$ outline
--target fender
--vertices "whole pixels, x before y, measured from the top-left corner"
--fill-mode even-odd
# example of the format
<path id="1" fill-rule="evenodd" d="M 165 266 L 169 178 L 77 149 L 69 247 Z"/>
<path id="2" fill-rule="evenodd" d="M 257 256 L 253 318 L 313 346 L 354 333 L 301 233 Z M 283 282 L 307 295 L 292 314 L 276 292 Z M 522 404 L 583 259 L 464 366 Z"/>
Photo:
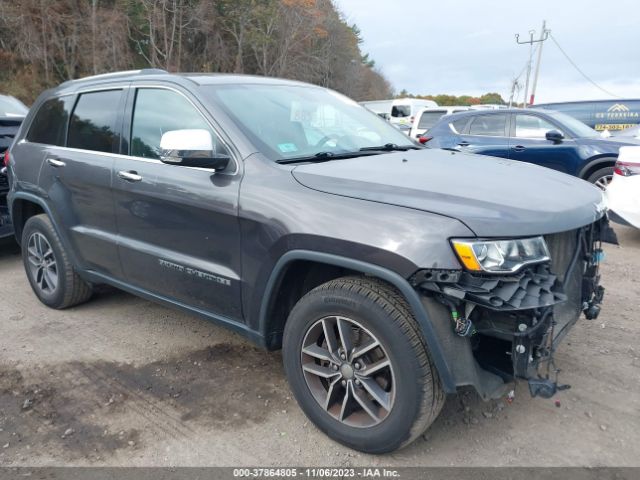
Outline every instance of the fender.
<path id="1" fill-rule="evenodd" d="M 419 325 L 428 347 L 430 355 L 433 360 L 446 393 L 456 393 L 455 381 L 438 340 L 431 319 L 421 303 L 419 295 L 410 285 L 406 279 L 394 272 L 376 265 L 340 256 L 313 251 L 303 250 L 293 250 L 284 254 L 278 261 L 273 269 L 266 286 L 263 298 L 260 305 L 259 324 L 259 334 L 265 339 L 268 329 L 268 323 L 267 312 L 275 297 L 274 289 L 281 274 L 289 263 L 296 260 L 305 260 L 318 262 L 345 268 L 374 276 L 386 281 L 396 287 L 408 302 L 411 309 Z"/>
<path id="2" fill-rule="evenodd" d="M 608 153 L 594 159 L 594 158 L 590 159 L 588 163 L 581 168 L 577 176 L 581 178 L 585 179 L 585 174 L 591 169 L 595 166 L 602 164 L 611 163 L 615 163 L 618 156 L 613 156 L 609 153 Z"/>
<path id="3" fill-rule="evenodd" d="M 14 228 L 16 224 L 13 218 L 14 216 L 14 204 L 15 200 L 25 200 L 38 205 L 42 208 L 45 214 L 49 217 L 54 229 L 65 249 L 70 259 L 72 264 L 78 271 L 78 273 L 82 275 L 82 269 L 77 268 L 79 265 L 73 249 L 70 246 L 67 237 L 63 234 L 63 230 L 58 225 L 47 203 L 42 198 L 30 193 L 22 191 L 19 191 L 9 195 L 9 211 Z M 16 241 L 21 245 L 21 238 L 18 238 L 17 229 L 16 231 Z"/>

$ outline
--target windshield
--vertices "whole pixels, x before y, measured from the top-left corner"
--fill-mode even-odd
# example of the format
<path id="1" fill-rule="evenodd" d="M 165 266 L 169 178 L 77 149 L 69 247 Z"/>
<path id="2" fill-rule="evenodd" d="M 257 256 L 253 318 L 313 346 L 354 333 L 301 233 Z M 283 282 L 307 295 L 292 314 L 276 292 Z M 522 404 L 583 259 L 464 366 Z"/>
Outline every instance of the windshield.
<path id="1" fill-rule="evenodd" d="M 0 116 L 18 116 L 22 117 L 26 115 L 28 111 L 27 107 L 21 102 L 15 98 L 7 96 L 0 96 Z"/>
<path id="2" fill-rule="evenodd" d="M 546 111 L 547 114 L 561 124 L 569 129 L 577 138 L 587 138 L 598 137 L 601 135 L 596 131 L 580 121 L 564 113 L 552 111 Z"/>
<path id="3" fill-rule="evenodd" d="M 384 120 L 345 96 L 323 88 L 285 85 L 219 85 L 202 87 L 209 98 L 223 109 L 264 155 L 275 161 L 325 154 L 341 154 L 358 151 L 363 148 L 392 144 L 402 147 L 415 148 L 416 144 Z"/>

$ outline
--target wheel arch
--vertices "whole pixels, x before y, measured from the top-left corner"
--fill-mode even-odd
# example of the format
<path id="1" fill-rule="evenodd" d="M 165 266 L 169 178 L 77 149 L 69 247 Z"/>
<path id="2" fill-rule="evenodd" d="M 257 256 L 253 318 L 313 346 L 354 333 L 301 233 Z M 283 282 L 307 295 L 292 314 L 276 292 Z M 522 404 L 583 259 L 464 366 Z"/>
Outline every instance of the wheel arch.
<path id="1" fill-rule="evenodd" d="M 49 210 L 44 202 L 37 197 L 27 194 L 19 193 L 11 200 L 10 211 L 11 217 L 17 243 L 21 244 L 23 228 L 30 217 L 45 213 L 51 218 Z M 52 222 L 55 229 L 55 223 L 52 218 Z"/>
<path id="2" fill-rule="evenodd" d="M 422 305 L 419 295 L 411 286 L 408 281 L 397 273 L 383 267 L 358 260 L 320 252 L 304 250 L 294 250 L 286 253 L 278 260 L 269 277 L 260 306 L 259 317 L 259 332 L 265 340 L 268 349 L 277 349 L 281 347 L 284 323 L 282 316 L 273 318 L 278 299 L 281 293 L 286 286 L 284 282 L 291 271 L 302 262 L 307 265 L 321 265 L 340 274 L 326 280 L 351 273 L 362 274 L 372 276 L 382 280 L 395 287 L 406 300 L 417 321 L 441 380 L 444 389 L 448 394 L 456 391 L 455 382 L 444 353 L 438 341 L 437 335 L 429 315 Z"/>
<path id="3" fill-rule="evenodd" d="M 595 158 L 592 158 L 583 166 L 578 175 L 579 178 L 586 180 L 596 171 L 601 168 L 612 167 L 615 165 L 617 159 L 617 155 L 608 154 L 604 154 Z"/>
<path id="4" fill-rule="evenodd" d="M 47 215 L 51 222 L 55 231 L 66 251 L 71 263 L 81 276 L 83 273 L 82 269 L 78 268 L 78 262 L 74 251 L 69 244 L 69 240 L 64 231 L 58 224 L 55 217 L 46 202 L 42 198 L 30 193 L 21 191 L 14 194 L 10 200 L 10 212 L 15 233 L 16 241 L 21 244 L 22 231 L 28 219 L 35 215 L 42 214 Z"/>

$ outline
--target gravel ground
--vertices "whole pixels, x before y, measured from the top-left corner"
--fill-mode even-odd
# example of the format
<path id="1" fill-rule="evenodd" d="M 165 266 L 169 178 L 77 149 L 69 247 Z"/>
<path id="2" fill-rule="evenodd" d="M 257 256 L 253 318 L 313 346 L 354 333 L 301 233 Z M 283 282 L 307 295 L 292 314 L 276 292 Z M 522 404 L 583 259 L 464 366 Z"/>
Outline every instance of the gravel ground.
<path id="1" fill-rule="evenodd" d="M 63 312 L 42 307 L 30 290 L 17 249 L 9 244 L 0 247 L 0 320 L 0 465 L 207 466 L 211 465 L 434 466 L 640 466 L 640 242 L 640 231 L 619 227 L 620 247 L 606 246 L 607 258 L 603 267 L 603 283 L 607 290 L 603 313 L 597 321 L 581 321 L 569 335 L 557 354 L 557 363 L 563 370 L 560 380 L 573 386 L 556 397 L 559 401 L 529 398 L 525 384 L 518 385 L 514 402 L 482 402 L 472 390 L 449 397 L 441 415 L 423 437 L 404 450 L 384 456 L 370 456 L 354 452 L 331 441 L 308 422 L 293 399 L 285 381 L 280 354 L 261 351 L 238 336 L 218 326 L 111 289 L 104 289 L 89 303 Z"/>

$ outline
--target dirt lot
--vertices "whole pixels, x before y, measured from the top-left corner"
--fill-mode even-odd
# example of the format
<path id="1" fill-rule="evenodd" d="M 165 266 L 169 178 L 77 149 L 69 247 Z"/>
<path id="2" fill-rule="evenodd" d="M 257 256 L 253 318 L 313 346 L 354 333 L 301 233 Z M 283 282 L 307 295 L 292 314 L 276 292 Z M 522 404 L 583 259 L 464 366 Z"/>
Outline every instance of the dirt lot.
<path id="1" fill-rule="evenodd" d="M 622 247 L 608 247 L 603 273 L 607 296 L 603 314 L 596 322 L 580 321 L 556 355 L 563 372 L 560 380 L 571 384 L 573 389 L 559 394 L 560 407 L 552 400 L 530 399 L 525 385 L 518 386 L 512 406 L 502 402 L 483 403 L 471 390 L 449 398 L 441 416 L 421 440 L 396 454 L 374 457 L 348 450 L 328 439 L 308 422 L 292 398 L 283 374 L 280 354 L 260 351 L 236 335 L 204 321 L 113 290 L 102 291 L 87 305 L 62 312 L 45 309 L 30 292 L 16 248 L 2 246 L 0 259 L 0 465 L 146 465 L 169 466 L 196 465 L 423 465 L 640 466 L 640 232 L 618 227 Z"/>

